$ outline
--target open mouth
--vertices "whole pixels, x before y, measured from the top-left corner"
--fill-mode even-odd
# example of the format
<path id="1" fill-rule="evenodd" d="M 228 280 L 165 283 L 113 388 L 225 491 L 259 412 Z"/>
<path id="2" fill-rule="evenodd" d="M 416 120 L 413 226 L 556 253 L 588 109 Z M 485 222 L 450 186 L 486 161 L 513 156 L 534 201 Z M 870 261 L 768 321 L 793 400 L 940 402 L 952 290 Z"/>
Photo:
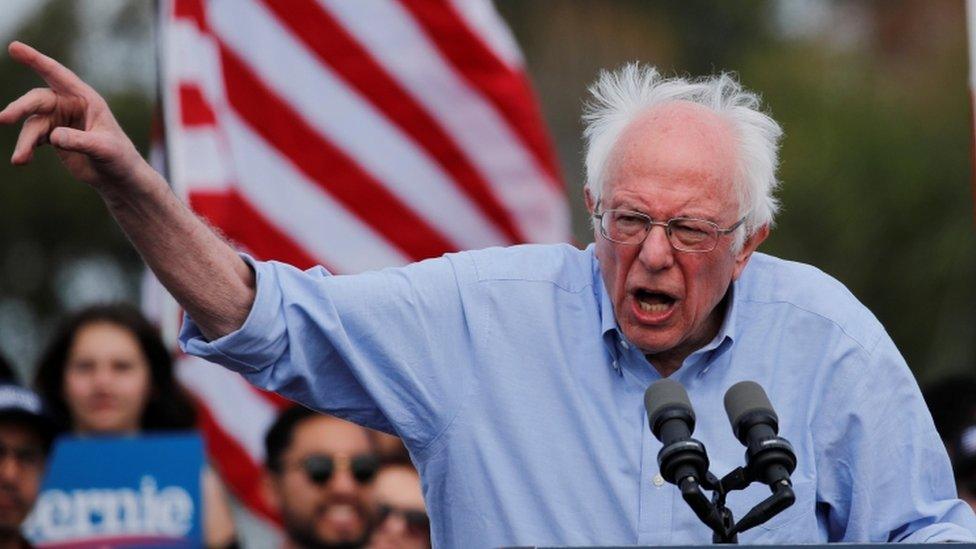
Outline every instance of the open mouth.
<path id="1" fill-rule="evenodd" d="M 643 289 L 638 289 L 634 295 L 639 308 L 643 311 L 654 314 L 659 314 L 669 311 L 673 306 L 676 300 L 674 297 L 665 293 Z"/>

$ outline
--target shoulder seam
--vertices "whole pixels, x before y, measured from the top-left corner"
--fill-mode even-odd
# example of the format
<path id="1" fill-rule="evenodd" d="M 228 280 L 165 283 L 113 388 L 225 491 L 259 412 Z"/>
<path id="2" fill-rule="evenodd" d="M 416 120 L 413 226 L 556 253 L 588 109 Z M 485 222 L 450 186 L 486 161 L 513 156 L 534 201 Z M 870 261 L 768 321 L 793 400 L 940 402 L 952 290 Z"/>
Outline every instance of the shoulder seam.
<path id="1" fill-rule="evenodd" d="M 746 299 L 741 300 L 746 303 L 765 304 L 780 304 L 787 305 L 799 310 L 818 317 L 830 323 L 839 329 L 846 337 L 852 341 L 870 357 L 881 338 L 881 334 L 876 334 L 871 343 L 863 342 L 858 338 L 853 335 L 843 326 L 833 319 L 820 313 L 801 306 L 793 302 L 782 300 L 762 300 Z"/>

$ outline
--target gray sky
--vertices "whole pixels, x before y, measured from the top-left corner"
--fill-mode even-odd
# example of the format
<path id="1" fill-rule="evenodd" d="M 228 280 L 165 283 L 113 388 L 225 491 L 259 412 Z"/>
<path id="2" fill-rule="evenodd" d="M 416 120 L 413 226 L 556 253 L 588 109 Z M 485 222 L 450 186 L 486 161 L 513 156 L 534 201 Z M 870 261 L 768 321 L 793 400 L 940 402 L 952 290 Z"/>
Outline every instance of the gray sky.
<path id="1" fill-rule="evenodd" d="M 5 44 L 13 37 L 8 34 L 13 31 L 22 20 L 38 10 L 46 3 L 46 0 L 0 0 L 2 7 L 0 10 L 0 40 Z"/>

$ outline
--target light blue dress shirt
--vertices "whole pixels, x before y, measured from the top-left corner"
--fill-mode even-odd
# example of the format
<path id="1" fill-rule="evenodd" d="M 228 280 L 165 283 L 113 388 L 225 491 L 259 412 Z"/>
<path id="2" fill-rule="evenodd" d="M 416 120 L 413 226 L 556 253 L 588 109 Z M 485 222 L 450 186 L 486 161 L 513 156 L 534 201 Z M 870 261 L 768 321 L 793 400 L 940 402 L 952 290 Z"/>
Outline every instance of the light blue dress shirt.
<path id="1" fill-rule="evenodd" d="M 399 268 L 352 276 L 332 276 L 321 267 L 304 272 L 280 263 L 251 261 L 257 280 L 256 302 L 240 330 L 209 343 L 188 318 L 180 338 L 186 351 L 238 371 L 256 385 L 352 421 L 402 436 L 421 474 L 436 547 L 467 548 L 521 545 L 676 544 L 711 543 L 711 532 L 700 523 L 674 487 L 660 479 L 656 458 L 661 445 L 650 433 L 642 400 L 645 388 L 661 376 L 619 332 L 592 247 L 582 251 L 567 245 L 533 245 L 459 253 Z M 686 386 L 699 421 L 694 435 L 708 447 L 712 471 L 721 476 L 744 462 L 744 449 L 734 437 L 723 408 L 723 394 L 735 382 L 753 379 L 765 388 L 780 418 L 780 434 L 793 443 L 799 463 L 793 477 L 797 502 L 770 522 L 740 535 L 740 543 L 975 540 L 976 516 L 956 495 L 949 462 L 910 370 L 881 325 L 840 283 L 814 268 L 756 253 L 733 288 L 720 333 L 707 345 L 687 358 L 673 377 Z M 770 493 L 757 484 L 728 498 L 736 519 Z"/>

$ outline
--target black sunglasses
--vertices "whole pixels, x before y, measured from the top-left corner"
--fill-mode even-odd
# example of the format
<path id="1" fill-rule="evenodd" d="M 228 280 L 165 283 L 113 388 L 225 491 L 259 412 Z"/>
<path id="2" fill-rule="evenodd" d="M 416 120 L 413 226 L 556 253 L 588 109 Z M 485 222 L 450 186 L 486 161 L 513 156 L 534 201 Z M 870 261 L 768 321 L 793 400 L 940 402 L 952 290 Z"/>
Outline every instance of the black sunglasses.
<path id="1" fill-rule="evenodd" d="M 307 457 L 300 462 L 301 466 L 310 481 L 317 485 L 323 485 L 331 479 L 336 469 L 337 463 L 348 468 L 355 480 L 360 484 L 366 484 L 373 479 L 379 467 L 379 461 L 377 457 L 371 454 L 363 454 L 351 457 L 345 456 L 333 456 L 322 454 L 316 454 Z"/>
<path id="2" fill-rule="evenodd" d="M 402 509 L 383 504 L 379 504 L 377 508 L 376 520 L 376 524 L 381 524 L 391 516 L 398 516 L 403 519 L 409 534 L 413 536 L 429 536 L 430 528 L 429 516 L 423 511 Z"/>

